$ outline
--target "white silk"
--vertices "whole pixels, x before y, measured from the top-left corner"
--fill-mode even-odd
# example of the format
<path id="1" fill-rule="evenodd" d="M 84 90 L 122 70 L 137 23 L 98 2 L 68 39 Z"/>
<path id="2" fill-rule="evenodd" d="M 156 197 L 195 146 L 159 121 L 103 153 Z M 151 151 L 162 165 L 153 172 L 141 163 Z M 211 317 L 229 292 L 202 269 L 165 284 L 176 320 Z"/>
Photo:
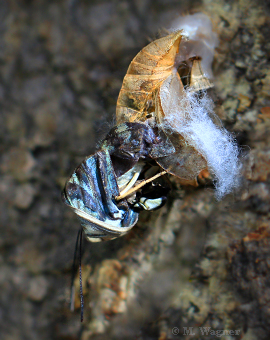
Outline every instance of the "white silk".
<path id="1" fill-rule="evenodd" d="M 216 196 L 219 200 L 226 194 L 232 191 L 232 189 L 238 185 L 240 166 L 238 157 L 239 155 L 238 147 L 233 137 L 225 128 L 217 126 L 210 117 L 209 113 L 213 114 L 213 103 L 205 91 L 201 96 L 191 91 L 184 89 L 180 82 L 180 79 L 176 72 L 164 81 L 160 89 L 160 94 L 161 104 L 164 114 L 164 118 L 162 126 L 183 136 L 187 143 L 192 146 L 206 159 L 210 172 L 214 174 L 215 178 Z"/>

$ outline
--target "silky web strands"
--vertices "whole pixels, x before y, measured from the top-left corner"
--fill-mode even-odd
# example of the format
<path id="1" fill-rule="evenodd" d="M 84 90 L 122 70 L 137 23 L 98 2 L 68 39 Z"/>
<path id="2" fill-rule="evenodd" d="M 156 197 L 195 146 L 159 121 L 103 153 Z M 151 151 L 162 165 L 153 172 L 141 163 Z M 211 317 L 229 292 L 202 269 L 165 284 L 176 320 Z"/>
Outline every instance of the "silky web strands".
<path id="1" fill-rule="evenodd" d="M 212 30 L 212 24 L 209 18 L 203 13 L 197 13 L 197 14 L 181 17 L 175 20 L 171 26 L 170 31 L 182 30 L 183 36 L 175 62 L 173 74 L 165 80 L 161 86 L 160 91 L 161 106 L 164 112 L 164 120 L 163 124 L 167 131 L 175 132 L 180 134 L 185 139 L 186 143 L 192 146 L 206 159 L 209 171 L 214 175 L 215 179 L 216 196 L 219 200 L 239 185 L 239 176 L 241 166 L 239 160 L 239 150 L 236 142 L 231 134 L 224 128 L 215 124 L 211 117 L 215 116 L 213 109 L 213 103 L 206 90 L 197 92 L 191 87 L 184 88 L 177 73 L 177 69 L 182 62 L 188 62 L 195 57 L 199 57 L 201 65 L 201 71 L 206 78 L 211 79 L 213 76 L 211 67 L 214 55 L 214 50 L 218 43 L 217 35 Z"/>
<path id="2" fill-rule="evenodd" d="M 213 102 L 209 97 L 206 90 L 199 94 L 189 89 L 184 89 L 179 86 L 179 81 L 177 77 L 172 77 L 174 78 L 164 82 L 161 88 L 160 94 L 162 106 L 165 113 L 165 125 L 167 130 L 181 134 L 187 143 L 195 148 L 206 160 L 210 172 L 214 174 L 215 178 L 216 198 L 220 199 L 226 194 L 232 191 L 232 189 L 238 186 L 240 167 L 238 146 L 233 137 L 225 128 L 217 126 L 210 117 L 209 114 L 214 115 L 213 110 Z"/>

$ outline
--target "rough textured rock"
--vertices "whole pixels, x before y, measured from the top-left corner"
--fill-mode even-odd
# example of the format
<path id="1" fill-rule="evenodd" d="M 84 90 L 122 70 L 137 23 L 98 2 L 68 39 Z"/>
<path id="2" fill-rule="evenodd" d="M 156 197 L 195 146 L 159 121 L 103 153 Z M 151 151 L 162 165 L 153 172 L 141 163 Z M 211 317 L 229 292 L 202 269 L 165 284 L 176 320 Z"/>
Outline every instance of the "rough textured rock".
<path id="1" fill-rule="evenodd" d="M 1 0 L 0 5 L 0 109 L 0 231 L 0 329 L 1 339 L 95 339 L 211 339 L 215 336 L 225 339 L 264 340 L 270 337 L 269 310 L 269 277 L 270 133 L 270 82 L 269 3 L 265 1 L 162 1 L 135 0 L 129 1 L 87 1 Z M 214 63 L 216 112 L 230 131 L 234 132 L 242 149 L 244 166 L 241 191 L 219 202 L 215 200 L 211 183 L 206 174 L 202 177 L 198 188 L 182 187 L 174 180 L 174 189 L 167 205 L 158 212 L 142 215 L 138 224 L 130 233 L 121 239 L 100 244 L 85 244 L 83 267 L 85 298 L 85 322 L 80 324 L 78 299 L 75 301 L 76 313 L 69 312 L 69 293 L 74 245 L 79 224 L 74 214 L 62 205 L 60 192 L 71 171 L 85 156 L 94 152 L 96 145 L 113 123 L 117 95 L 129 63 L 136 53 L 154 37 L 159 28 L 166 27 L 178 14 L 202 11 L 210 16 L 220 40 Z M 220 329 L 227 332 L 220 336 Z"/>

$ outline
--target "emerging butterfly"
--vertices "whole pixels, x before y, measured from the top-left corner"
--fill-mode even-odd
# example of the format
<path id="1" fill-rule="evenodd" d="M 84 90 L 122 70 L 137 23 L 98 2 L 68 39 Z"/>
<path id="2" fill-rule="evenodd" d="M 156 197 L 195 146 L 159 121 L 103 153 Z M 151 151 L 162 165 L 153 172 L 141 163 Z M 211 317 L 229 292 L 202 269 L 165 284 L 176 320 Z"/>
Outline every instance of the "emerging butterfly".
<path id="1" fill-rule="evenodd" d="M 216 34 L 212 32 L 211 21 L 201 13 L 181 18 L 174 24 L 170 34 L 151 43 L 140 51 L 130 64 L 118 98 L 116 112 L 117 125 L 113 128 L 105 139 L 99 151 L 85 159 L 69 179 L 64 190 L 64 200 L 75 212 L 79 217 L 87 239 L 91 241 L 107 240 L 123 235 L 137 223 L 139 209 L 153 210 L 163 205 L 168 188 L 164 181 L 161 183 L 155 180 L 166 173 L 177 176 L 185 183 L 197 185 L 196 178 L 203 169 L 207 168 L 215 175 L 216 196 L 220 198 L 229 192 L 236 186 L 240 167 L 238 159 L 238 147 L 230 134 L 222 127 L 214 123 L 209 114 L 214 115 L 211 100 L 205 91 L 213 86 L 211 80 L 212 76 L 211 65 L 217 40 Z M 158 165 L 164 170 L 160 172 Z"/>
<path id="2" fill-rule="evenodd" d="M 78 215 L 87 240 L 93 242 L 110 240 L 125 234 L 136 224 L 140 210 L 155 210 L 165 203 L 170 187 L 164 175 L 168 173 L 177 176 L 184 183 L 197 185 L 196 178 L 202 170 L 207 168 L 215 177 L 216 197 L 219 199 L 231 191 L 238 183 L 240 167 L 238 156 L 238 147 L 231 135 L 219 124 L 215 124 L 212 102 L 206 90 L 213 87 L 211 66 L 217 39 L 216 34 L 212 32 L 212 26 L 208 17 L 201 13 L 179 18 L 173 25 L 168 35 L 154 41 L 140 51 L 130 64 L 117 100 L 116 115 L 117 124 L 109 133 L 96 153 L 86 158 L 75 170 L 67 182 L 63 194 L 63 200 Z M 82 291 L 81 287 L 81 305 L 83 311 Z"/>
<path id="3" fill-rule="evenodd" d="M 158 167 L 151 161 L 159 155 L 167 154 L 167 146 L 162 139 L 156 137 L 152 129 L 146 125 L 138 123 L 124 123 L 118 125 L 111 130 L 103 142 L 99 151 L 85 159 L 76 169 L 66 184 L 63 194 L 63 201 L 71 207 L 78 216 L 88 241 L 95 242 L 109 240 L 123 235 L 135 225 L 138 219 L 139 210 L 153 210 L 162 206 L 165 202 L 169 187 L 167 181 L 156 180 L 166 172 L 158 173 Z"/>
<path id="4" fill-rule="evenodd" d="M 151 128 L 143 124 L 137 123 L 124 123 L 118 125 L 111 130 L 103 142 L 99 151 L 85 159 L 75 170 L 67 182 L 62 194 L 63 200 L 68 206 L 72 208 L 79 218 L 82 226 L 78 234 L 75 250 L 71 291 L 71 310 L 74 310 L 74 280 L 76 268 L 77 247 L 79 243 L 79 267 L 81 310 L 81 321 L 83 321 L 83 304 L 81 260 L 82 228 L 88 241 L 95 242 L 110 240 L 125 234 L 135 225 L 138 219 L 138 215 L 141 210 L 153 210 L 159 208 L 165 203 L 170 187 L 167 181 L 159 178 L 167 172 L 159 172 L 159 168 L 153 161 L 157 156 L 167 154 L 169 148 L 164 141 L 156 136 Z"/>

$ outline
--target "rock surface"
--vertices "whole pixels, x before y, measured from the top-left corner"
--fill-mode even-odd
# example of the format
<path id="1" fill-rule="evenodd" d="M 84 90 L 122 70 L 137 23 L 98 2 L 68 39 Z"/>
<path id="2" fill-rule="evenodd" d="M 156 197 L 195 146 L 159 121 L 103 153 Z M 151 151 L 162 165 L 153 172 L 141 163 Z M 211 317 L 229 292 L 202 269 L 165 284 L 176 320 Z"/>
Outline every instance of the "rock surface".
<path id="1" fill-rule="evenodd" d="M 3 340 L 36 339 L 82 339 L 86 340 L 115 339 L 212 339 L 214 335 L 224 339 L 264 340 L 270 337 L 269 253 L 270 235 L 269 207 L 270 203 L 270 72 L 269 61 L 270 9 L 268 1 L 177 1 L 173 0 L 87 1 L 1 0 L 0 5 L 0 108 L 0 202 L 1 255 L 0 260 L 0 336 Z M 229 130 L 233 132 L 242 148 L 244 166 L 241 190 L 220 202 L 215 201 L 210 181 L 202 177 L 198 188 L 182 187 L 174 180 L 175 188 L 166 207 L 155 213 L 142 215 L 138 224 L 130 233 L 121 239 L 101 244 L 85 244 L 83 267 L 85 298 L 85 321 L 81 326 L 79 314 L 79 300 L 75 301 L 76 313 L 69 312 L 69 293 L 74 247 L 79 224 L 74 214 L 62 205 L 60 191 L 71 172 L 85 156 L 94 152 L 97 144 L 113 124 L 116 100 L 128 65 L 137 52 L 155 37 L 159 28 L 166 27 L 180 14 L 202 12 L 209 14 L 220 41 L 214 62 L 216 112 Z M 227 332 L 220 336 L 221 329 Z"/>

